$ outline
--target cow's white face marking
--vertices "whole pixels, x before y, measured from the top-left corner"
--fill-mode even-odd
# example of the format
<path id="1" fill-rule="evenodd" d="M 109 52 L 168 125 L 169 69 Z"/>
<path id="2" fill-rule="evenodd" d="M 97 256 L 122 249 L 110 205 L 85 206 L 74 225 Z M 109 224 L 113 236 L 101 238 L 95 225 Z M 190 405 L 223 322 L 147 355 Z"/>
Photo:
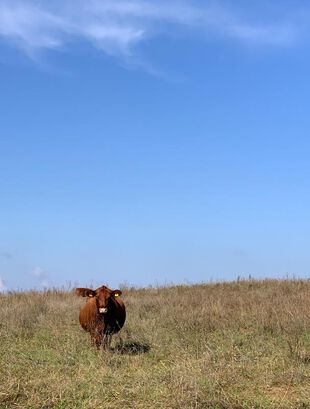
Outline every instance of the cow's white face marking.
<path id="1" fill-rule="evenodd" d="M 107 308 L 99 308 L 99 313 L 105 313 L 109 310 Z"/>

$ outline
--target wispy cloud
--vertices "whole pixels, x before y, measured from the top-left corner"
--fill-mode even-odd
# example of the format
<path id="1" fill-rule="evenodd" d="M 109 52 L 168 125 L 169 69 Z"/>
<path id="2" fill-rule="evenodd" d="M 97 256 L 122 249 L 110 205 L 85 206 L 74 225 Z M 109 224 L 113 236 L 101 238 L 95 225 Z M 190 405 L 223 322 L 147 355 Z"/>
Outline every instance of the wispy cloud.
<path id="1" fill-rule="evenodd" d="M 5 283 L 1 277 L 0 278 L 0 292 L 6 292 L 7 290 L 6 284 Z"/>
<path id="2" fill-rule="evenodd" d="M 150 0 L 57 0 L 53 1 L 33 0 L 0 0 L 0 35 L 5 41 L 31 55 L 42 49 L 62 49 L 69 46 L 72 41 L 84 40 L 106 53 L 110 55 L 128 58 L 134 54 L 135 47 L 149 37 L 174 34 L 179 30 L 183 32 L 194 32 L 201 37 L 220 36 L 224 38 L 229 38 L 249 44 L 256 44 L 272 46 L 290 46 L 298 39 L 298 25 L 287 21 L 273 23 L 262 20 L 249 21 L 244 15 L 241 19 L 240 12 L 235 8 L 226 9 L 221 6 L 221 2 L 207 1 L 202 4 L 183 0 L 167 1 L 159 0 L 155 2 Z"/>
<path id="3" fill-rule="evenodd" d="M 43 288 L 48 288 L 50 284 L 49 281 L 48 277 L 48 273 L 45 270 L 38 266 L 35 266 L 31 272 L 31 275 L 35 277 L 38 281 L 39 282 L 39 286 Z"/>

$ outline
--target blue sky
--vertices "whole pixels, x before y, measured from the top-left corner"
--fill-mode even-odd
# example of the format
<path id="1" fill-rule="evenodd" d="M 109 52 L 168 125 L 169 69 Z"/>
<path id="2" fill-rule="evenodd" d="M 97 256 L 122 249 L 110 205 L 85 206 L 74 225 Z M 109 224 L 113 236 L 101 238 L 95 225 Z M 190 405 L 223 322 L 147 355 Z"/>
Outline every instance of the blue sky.
<path id="1" fill-rule="evenodd" d="M 309 277 L 310 127 L 309 105 L 310 39 L 310 5 L 305 1 L 159 1 L 70 1 L 0 0 L 0 192 L 1 202 L 0 225 L 0 289 L 40 288 L 64 285 L 68 282 L 88 285 L 105 283 L 115 288 L 123 283 L 138 285 L 196 282 L 244 277 L 282 277 L 289 276 Z"/>

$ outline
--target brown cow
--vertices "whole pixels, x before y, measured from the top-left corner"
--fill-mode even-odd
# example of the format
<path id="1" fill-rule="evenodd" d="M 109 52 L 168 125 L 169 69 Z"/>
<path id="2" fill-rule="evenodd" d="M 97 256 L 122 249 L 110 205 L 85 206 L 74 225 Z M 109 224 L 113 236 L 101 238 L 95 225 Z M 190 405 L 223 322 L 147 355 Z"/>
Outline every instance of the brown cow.
<path id="1" fill-rule="evenodd" d="M 76 294 L 79 296 L 87 297 L 86 303 L 80 310 L 79 320 L 81 325 L 84 330 L 90 332 L 92 343 L 96 345 L 98 348 L 102 345 L 106 349 L 110 344 L 112 335 L 118 332 L 123 327 L 126 317 L 126 312 L 124 302 L 118 297 L 123 293 L 119 290 L 111 290 L 105 286 L 101 286 L 95 290 L 84 288 L 76 288 Z"/>

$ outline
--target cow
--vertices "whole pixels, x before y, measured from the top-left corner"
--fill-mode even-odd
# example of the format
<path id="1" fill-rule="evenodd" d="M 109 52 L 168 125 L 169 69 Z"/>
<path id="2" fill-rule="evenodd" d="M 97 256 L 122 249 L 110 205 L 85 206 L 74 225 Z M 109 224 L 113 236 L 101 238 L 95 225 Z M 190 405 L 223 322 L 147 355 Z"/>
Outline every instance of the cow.
<path id="1" fill-rule="evenodd" d="M 97 346 L 98 350 L 102 344 L 104 350 L 110 346 L 112 335 L 120 331 L 124 324 L 126 317 L 126 311 L 124 303 L 120 297 L 122 293 L 120 290 L 112 290 L 104 285 L 94 290 L 87 288 L 76 288 L 76 295 L 84 297 L 87 297 L 86 304 L 80 309 L 79 320 L 80 324 L 84 330 L 90 333 L 92 344 Z"/>

